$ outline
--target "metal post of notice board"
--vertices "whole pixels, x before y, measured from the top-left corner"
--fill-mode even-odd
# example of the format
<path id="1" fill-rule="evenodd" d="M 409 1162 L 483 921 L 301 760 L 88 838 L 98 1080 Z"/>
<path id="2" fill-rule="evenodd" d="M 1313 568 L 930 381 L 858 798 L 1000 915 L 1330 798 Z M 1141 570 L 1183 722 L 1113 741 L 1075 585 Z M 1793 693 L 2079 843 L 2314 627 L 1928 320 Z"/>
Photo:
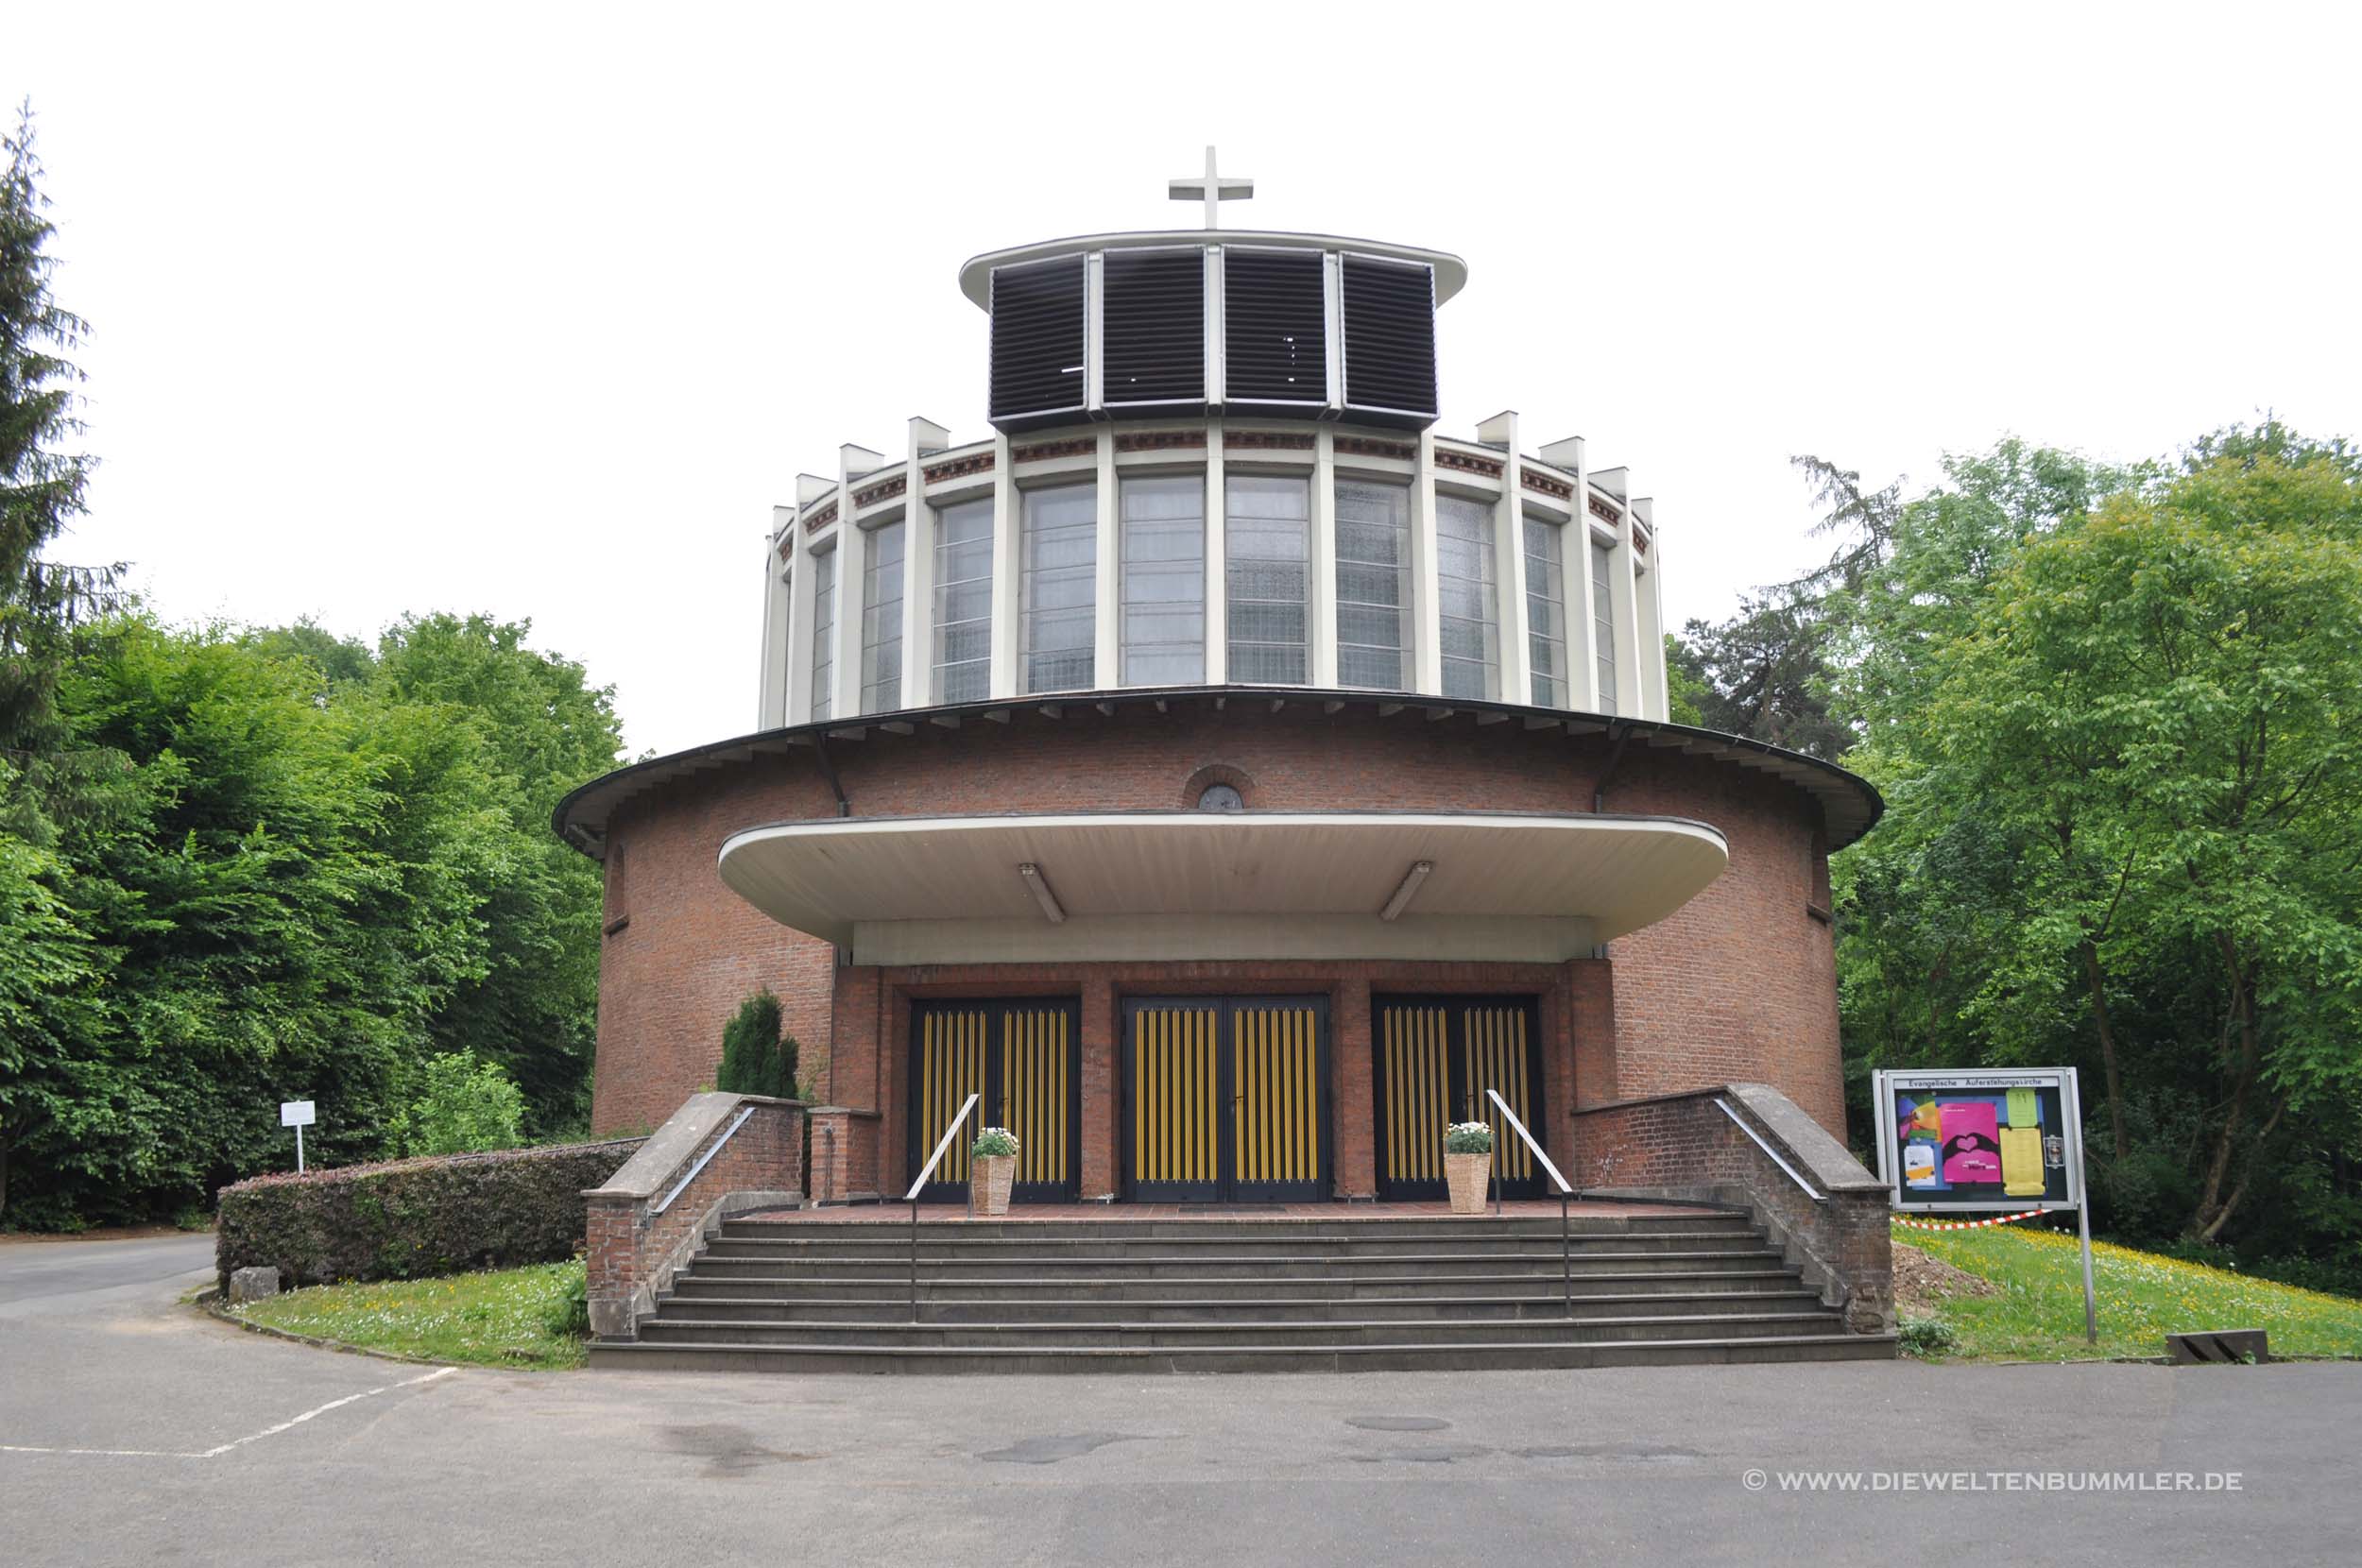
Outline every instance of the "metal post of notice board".
<path id="1" fill-rule="evenodd" d="M 2079 1234 L 2085 1308 L 2087 1344 L 2097 1345 L 2094 1268 L 2089 1219 L 2089 1200 L 2084 1179 L 2083 1120 L 2080 1101 L 2080 1081 L 2074 1069 L 2067 1069 L 2063 1088 L 2068 1109 L 2067 1123 L 2072 1135 L 2068 1146 L 2073 1166 L 2073 1189 L 2078 1200 Z"/>

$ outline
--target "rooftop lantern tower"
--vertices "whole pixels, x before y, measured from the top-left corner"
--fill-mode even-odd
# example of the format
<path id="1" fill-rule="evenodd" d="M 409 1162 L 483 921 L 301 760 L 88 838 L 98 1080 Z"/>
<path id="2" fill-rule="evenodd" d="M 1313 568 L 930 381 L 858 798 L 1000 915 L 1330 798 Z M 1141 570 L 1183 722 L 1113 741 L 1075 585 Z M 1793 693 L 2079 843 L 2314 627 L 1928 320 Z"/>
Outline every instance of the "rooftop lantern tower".
<path id="1" fill-rule="evenodd" d="M 1205 202 L 1205 230 L 1086 236 L 984 254 L 963 266 L 962 287 L 992 315 L 990 418 L 1002 431 L 1018 432 L 1073 420 L 1158 418 L 1195 412 L 1266 414 L 1418 429 L 1438 418 L 1434 311 L 1466 281 L 1459 258 L 1414 247 L 1310 234 L 1219 230 L 1220 203 L 1253 196 L 1251 179 L 1221 177 L 1210 146 L 1203 178 L 1169 181 L 1171 198 Z"/>

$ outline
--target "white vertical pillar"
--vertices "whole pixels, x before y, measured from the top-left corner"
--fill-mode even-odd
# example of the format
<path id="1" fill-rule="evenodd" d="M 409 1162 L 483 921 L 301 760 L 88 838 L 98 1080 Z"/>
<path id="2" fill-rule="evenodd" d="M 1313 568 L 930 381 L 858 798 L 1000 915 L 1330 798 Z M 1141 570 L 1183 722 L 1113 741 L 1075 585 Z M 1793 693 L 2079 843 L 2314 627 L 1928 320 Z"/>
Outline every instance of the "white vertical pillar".
<path id="1" fill-rule="evenodd" d="M 1590 538 L 1583 439 L 1571 438 L 1572 455 L 1559 461 L 1574 472 L 1574 492 L 1571 514 L 1563 533 L 1562 571 L 1568 662 L 1567 707 L 1587 711 L 1597 709 L 1597 675 L 1590 616 L 1589 580 Z"/>
<path id="2" fill-rule="evenodd" d="M 1610 561 L 1610 582 L 1613 604 L 1613 631 L 1616 648 L 1616 678 L 1617 711 L 1621 715 L 1641 716 L 1643 712 L 1640 678 L 1641 647 L 1638 623 L 1636 585 L 1632 546 L 1632 522 L 1628 501 L 1617 529 L 1617 543 Z"/>
<path id="3" fill-rule="evenodd" d="M 774 505 L 763 549 L 763 610 L 757 729 L 770 729 L 786 724 L 790 619 L 789 557 L 793 556 L 795 507 Z"/>
<path id="4" fill-rule="evenodd" d="M 1600 707 L 1593 612 L 1592 544 L 1593 523 L 1589 508 L 1590 487 L 1585 443 L 1579 435 L 1545 445 L 1541 455 L 1574 474 L 1572 512 L 1564 539 L 1563 563 L 1566 588 L 1569 668 L 1569 706 L 1578 711 L 1598 712 Z"/>
<path id="5" fill-rule="evenodd" d="M 1311 477 L 1311 513 L 1310 674 L 1311 684 L 1324 689 L 1339 685 L 1339 626 L 1337 579 L 1337 537 L 1334 433 L 1325 424 L 1315 434 L 1315 458 Z"/>
<path id="6" fill-rule="evenodd" d="M 1226 366 L 1226 296 L 1224 279 L 1224 252 L 1219 245 L 1208 245 L 1204 248 L 1205 396 L 1209 408 L 1219 408 L 1225 400 Z"/>
<path id="7" fill-rule="evenodd" d="M 863 599 L 868 539 L 851 521 L 850 490 L 848 486 L 841 496 L 835 545 L 836 566 L 830 716 L 842 724 L 858 717 L 861 711 L 862 675 Z"/>
<path id="8" fill-rule="evenodd" d="M 928 707 L 934 702 L 933 673 L 935 549 L 935 515 L 924 501 L 923 449 L 941 450 L 948 442 L 948 433 L 931 421 L 916 418 L 909 420 L 909 440 L 905 461 L 904 588 L 901 707 Z"/>
<path id="9" fill-rule="evenodd" d="M 838 491 L 836 612 L 834 633 L 835 659 L 832 673 L 831 717 L 847 722 L 860 715 L 862 689 L 863 606 L 868 540 L 854 521 L 854 481 L 874 473 L 885 463 L 881 454 L 850 444 L 840 447 L 840 472 Z"/>
<path id="10" fill-rule="evenodd" d="M 805 545 L 804 531 L 799 524 L 792 536 L 789 589 L 789 605 L 783 722 L 794 725 L 812 721 L 813 629 L 816 599 L 813 559 Z"/>
<path id="11" fill-rule="evenodd" d="M 1412 515 L 1414 624 L 1414 690 L 1440 696 L 1443 688 L 1440 647 L 1440 585 L 1433 436 L 1431 430 L 1422 430 L 1417 439 L 1416 468 L 1412 486 Z"/>
<path id="12" fill-rule="evenodd" d="M 1501 413 L 1479 426 L 1479 440 L 1503 446 L 1502 492 L 1494 508 L 1498 594 L 1496 622 L 1500 631 L 1498 700 L 1523 704 L 1532 701 L 1532 690 L 1523 528 L 1517 416 L 1514 410 Z"/>
<path id="13" fill-rule="evenodd" d="M 990 631 L 989 691 L 994 699 L 1005 699 L 1019 694 L 1019 613 L 1021 603 L 1020 497 L 1016 487 L 1011 442 L 1004 434 L 996 434 L 994 447 L 992 618 Z"/>
<path id="14" fill-rule="evenodd" d="M 1663 579 L 1662 538 L 1654 527 L 1652 498 L 1639 498 L 1633 503 L 1633 517 L 1649 529 L 1650 544 L 1646 558 L 1647 570 L 1636 574 L 1636 627 L 1641 641 L 1639 666 L 1642 681 L 1642 716 L 1662 721 L 1669 719 L 1669 685 L 1668 677 L 1661 587 Z"/>
<path id="15" fill-rule="evenodd" d="M 1102 425 L 1097 432 L 1096 465 L 1096 529 L 1094 601 L 1094 659 L 1092 688 L 1103 690 L 1121 686 L 1121 624 L 1119 503 L 1115 461 L 1115 433 L 1111 426 Z"/>
<path id="16" fill-rule="evenodd" d="M 1207 421 L 1205 512 L 1206 587 L 1205 682 L 1210 685 L 1225 684 L 1228 678 L 1226 660 L 1227 646 L 1225 494 L 1224 429 L 1220 419 Z"/>

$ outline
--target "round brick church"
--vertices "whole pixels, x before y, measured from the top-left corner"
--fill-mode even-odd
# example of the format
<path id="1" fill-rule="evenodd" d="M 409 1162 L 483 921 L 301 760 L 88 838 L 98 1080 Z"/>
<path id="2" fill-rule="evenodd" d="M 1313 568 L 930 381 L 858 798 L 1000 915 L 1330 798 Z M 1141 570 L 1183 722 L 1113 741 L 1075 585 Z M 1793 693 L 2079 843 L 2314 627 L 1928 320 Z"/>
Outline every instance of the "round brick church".
<path id="1" fill-rule="evenodd" d="M 555 826 L 607 872 L 593 1124 L 601 1132 L 658 1126 L 715 1077 L 724 1023 L 760 987 L 781 997 L 813 1105 L 808 1197 L 828 1203 L 899 1198 L 969 1095 L 1022 1141 L 1015 1201 L 1242 1203 L 1438 1197 L 1446 1122 L 1499 1118 L 1494 1090 L 1580 1185 L 1663 1185 L 1641 1106 L 1718 1084 L 1769 1085 L 1840 1139 L 1843 1127 L 1827 857 L 1869 829 L 1881 805 L 1867 783 L 1822 760 L 1669 721 L 1662 600 L 1666 535 L 1624 469 L 1593 468 L 1580 436 L 1529 443 L 1510 412 L 1462 436 L 1439 434 L 1434 316 L 1467 282 L 1461 259 L 1406 244 L 1211 229 L 1206 229 L 1059 239 L 975 257 L 958 281 L 990 319 L 989 435 L 968 440 L 916 418 L 899 458 L 851 445 L 773 514 L 756 731 L 612 773 L 568 796 Z M 1538 1163 L 1500 1128 L 1498 1166 L 1508 1196 L 1542 1192 Z M 930 1196 L 965 1194 L 967 1138 L 954 1138 Z"/>

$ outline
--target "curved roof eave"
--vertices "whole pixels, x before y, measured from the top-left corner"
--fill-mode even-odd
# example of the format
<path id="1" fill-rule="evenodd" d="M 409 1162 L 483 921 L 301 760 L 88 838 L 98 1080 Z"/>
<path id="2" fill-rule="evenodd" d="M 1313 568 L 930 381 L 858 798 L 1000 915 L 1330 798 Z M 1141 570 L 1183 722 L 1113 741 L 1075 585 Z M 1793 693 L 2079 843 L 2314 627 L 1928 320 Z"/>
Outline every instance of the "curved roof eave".
<path id="1" fill-rule="evenodd" d="M 809 747 L 833 733 L 911 734 L 921 723 L 953 726 L 969 718 L 1003 717 L 1019 708 L 1113 712 L 1116 707 L 1180 702 L 1252 702 L 1317 705 L 1331 712 L 1345 707 L 1378 708 L 1383 718 L 1409 711 L 1422 721 L 1461 711 L 1480 716 L 1480 728 L 1515 717 L 1523 732 L 1556 727 L 1570 735 L 1615 733 L 1642 745 L 1720 760 L 1784 779 L 1806 791 L 1822 806 L 1830 852 L 1862 838 L 1884 811 L 1883 798 L 1869 781 L 1831 762 L 1747 738 L 1668 722 L 1412 693 L 1273 687 L 1196 686 L 1048 694 L 907 709 L 755 732 L 634 763 L 574 788 L 554 809 L 550 824 L 560 839 L 588 855 L 603 856 L 605 831 L 615 811 L 634 797 L 674 779 Z"/>
<path id="2" fill-rule="evenodd" d="M 1046 260 L 1111 247 L 1135 247 L 1216 244 L 1345 250 L 1428 264 L 1434 268 L 1435 302 L 1439 305 L 1458 293 L 1465 284 L 1468 267 L 1463 259 L 1447 252 L 1393 243 L 1305 232 L 1196 229 L 1106 233 L 1059 238 L 978 254 L 962 264 L 959 275 L 962 290 L 980 309 L 990 310 L 990 278 L 994 267 Z"/>

